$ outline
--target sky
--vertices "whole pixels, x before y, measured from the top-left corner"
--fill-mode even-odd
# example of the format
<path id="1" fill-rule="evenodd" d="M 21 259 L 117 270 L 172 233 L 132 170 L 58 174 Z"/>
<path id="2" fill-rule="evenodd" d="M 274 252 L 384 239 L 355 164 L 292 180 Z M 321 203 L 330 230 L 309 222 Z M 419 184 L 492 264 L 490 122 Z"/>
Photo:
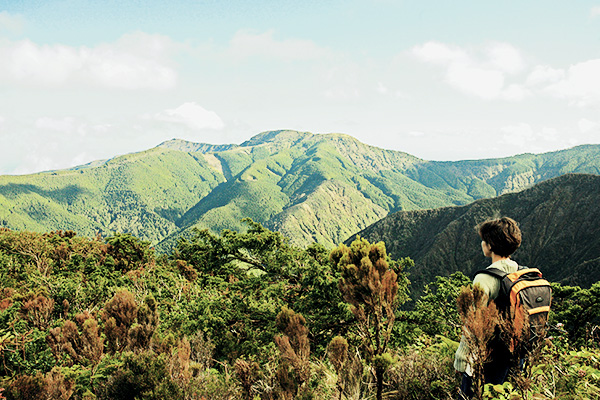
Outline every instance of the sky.
<path id="1" fill-rule="evenodd" d="M 456 160 L 493 158 L 560 150 L 581 144 L 600 144 L 600 1 L 518 0 L 495 1 L 295 0 L 259 1 L 237 0 L 156 1 L 150 0 L 0 0 L 0 174 L 23 174 L 66 168 L 123 154 L 146 150 L 173 138 L 212 144 L 240 143 L 265 130 L 289 129 L 319 133 L 346 133 L 367 144 L 405 152 L 427 160 Z"/>

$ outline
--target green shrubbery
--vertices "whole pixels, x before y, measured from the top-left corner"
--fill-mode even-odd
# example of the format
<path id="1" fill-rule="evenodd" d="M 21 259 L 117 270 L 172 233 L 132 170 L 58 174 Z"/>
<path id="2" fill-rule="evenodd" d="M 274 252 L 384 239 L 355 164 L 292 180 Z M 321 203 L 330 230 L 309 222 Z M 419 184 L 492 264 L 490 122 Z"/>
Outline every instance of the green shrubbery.
<path id="1" fill-rule="evenodd" d="M 362 239 L 331 252 L 317 245 L 302 250 L 290 245 L 286 238 L 247 219 L 247 232 L 224 231 L 220 236 L 198 230 L 190 240 L 181 240 L 172 255 L 156 257 L 148 243 L 126 234 L 90 239 L 68 232 L 37 233 L 0 230 L 0 389 L 0 398 L 13 399 L 353 399 L 375 398 L 378 392 L 385 399 L 453 399 L 459 383 L 451 364 L 462 327 L 455 303 L 461 287 L 470 281 L 460 273 L 433 281 L 411 311 L 402 311 L 397 307 L 407 299 L 409 284 L 403 270 L 411 260 L 392 261 L 387 255 L 383 243 L 371 244 Z M 556 300 L 551 322 L 555 328 L 532 366 L 502 386 L 486 387 L 482 395 L 489 399 L 538 398 L 543 399 L 600 398 L 600 357 L 597 310 L 600 305 L 600 282 L 588 289 L 554 285 Z"/>

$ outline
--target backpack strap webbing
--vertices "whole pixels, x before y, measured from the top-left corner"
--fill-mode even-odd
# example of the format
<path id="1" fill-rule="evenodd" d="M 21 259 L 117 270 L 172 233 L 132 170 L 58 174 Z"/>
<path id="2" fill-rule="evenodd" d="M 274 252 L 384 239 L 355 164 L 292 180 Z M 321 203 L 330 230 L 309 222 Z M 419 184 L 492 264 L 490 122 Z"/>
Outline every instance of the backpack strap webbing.
<path id="1" fill-rule="evenodd" d="M 489 268 L 477 271 L 473 274 L 473 278 L 477 275 L 481 273 L 487 274 L 498 278 L 501 280 L 506 276 L 508 275 L 508 273 L 499 269 L 495 268 Z"/>

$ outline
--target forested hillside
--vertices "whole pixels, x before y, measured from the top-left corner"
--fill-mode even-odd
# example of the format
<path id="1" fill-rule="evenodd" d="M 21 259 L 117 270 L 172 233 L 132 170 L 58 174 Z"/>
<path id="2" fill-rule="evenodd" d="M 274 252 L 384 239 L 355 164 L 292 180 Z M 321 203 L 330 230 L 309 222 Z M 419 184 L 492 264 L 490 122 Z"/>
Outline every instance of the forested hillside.
<path id="1" fill-rule="evenodd" d="M 522 192 L 505 194 L 500 197 L 480 200 L 466 206 L 417 211 L 404 211 L 392 214 L 357 234 L 371 241 L 384 241 L 391 254 L 411 257 L 417 266 L 411 273 L 411 280 L 417 292 L 437 275 L 447 276 L 456 271 L 460 271 L 469 276 L 475 271 L 486 267 L 490 263 L 481 253 L 480 240 L 474 226 L 486 219 L 495 216 L 509 216 L 519 222 L 523 235 L 523 244 L 512 257 L 520 264 L 539 268 L 550 280 L 587 287 L 600 280 L 600 180 L 600 176 L 584 174 L 568 174 L 538 184 Z"/>
<path id="2" fill-rule="evenodd" d="M 241 145 L 211 145 L 174 140 L 166 142 L 156 148 L 72 169 L 21 176 L 0 176 L 0 226 L 41 232 L 59 229 L 74 230 L 84 236 L 109 235 L 115 232 L 127 232 L 149 241 L 162 251 L 169 251 L 179 236 L 190 237 L 192 227 L 210 228 L 214 233 L 224 229 L 242 229 L 241 218 L 249 217 L 285 234 L 293 243 L 304 246 L 316 242 L 331 247 L 389 214 L 401 210 L 431 209 L 453 205 L 464 205 L 476 200 L 522 189 L 546 179 L 572 172 L 598 173 L 600 169 L 600 146 L 583 146 L 563 151 L 537 155 L 528 154 L 501 159 L 452 162 L 425 161 L 405 153 L 368 146 L 347 135 L 337 134 L 318 135 L 292 131 L 263 132 Z"/>
<path id="3" fill-rule="evenodd" d="M 399 310 L 411 294 L 405 272 L 412 264 L 411 259 L 390 259 L 384 244 L 362 240 L 329 251 L 317 244 L 303 250 L 290 244 L 285 237 L 246 219 L 247 232 L 224 231 L 219 235 L 197 230 L 190 240 L 180 241 L 172 253 L 157 257 L 148 243 L 125 233 L 92 240 L 69 231 L 38 233 L 0 230 L 0 398 L 11 400 L 52 399 L 71 400 L 176 400 L 377 399 L 448 400 L 456 398 L 459 378 L 451 366 L 463 323 L 455 300 L 473 293 L 460 287 L 470 282 L 462 273 L 433 280 L 412 311 Z M 554 297 L 548 339 L 540 344 L 522 373 L 512 375 L 506 384 L 479 388 L 482 399 L 596 399 L 600 397 L 600 335 L 600 282 L 587 289 L 553 284 Z M 498 319 L 494 307 L 484 315 Z"/>

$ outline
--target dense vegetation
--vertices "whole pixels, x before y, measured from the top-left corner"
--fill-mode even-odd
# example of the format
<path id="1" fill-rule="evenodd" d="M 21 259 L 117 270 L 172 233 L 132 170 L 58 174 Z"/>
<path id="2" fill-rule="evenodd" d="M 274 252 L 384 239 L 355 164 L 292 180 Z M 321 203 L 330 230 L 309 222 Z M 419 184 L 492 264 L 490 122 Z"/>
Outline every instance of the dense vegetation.
<path id="1" fill-rule="evenodd" d="M 0 231 L 0 388 L 0 398 L 13 399 L 353 399 L 453 399 L 459 381 L 451 365 L 462 327 L 455 300 L 469 279 L 459 272 L 431 281 L 411 312 L 399 309 L 411 294 L 407 274 L 416 269 L 410 259 L 391 260 L 383 243 L 372 244 L 363 239 L 330 251 L 317 244 L 303 249 L 291 245 L 284 236 L 246 219 L 246 233 L 224 230 L 220 235 L 198 230 L 188 239 L 181 239 L 171 254 L 157 256 L 150 244 L 126 233 L 90 239 L 68 231 L 37 233 L 4 229 Z M 540 399 L 600 399 L 600 282 L 587 289 L 555 284 L 550 336 L 536 358 L 535 366 L 501 386 L 486 387 L 479 397 L 491 399 L 533 398 Z"/>
<path id="2" fill-rule="evenodd" d="M 414 291 L 418 292 L 437 275 L 448 275 L 454 271 L 460 271 L 470 277 L 475 271 L 487 267 L 488 261 L 474 244 L 479 241 L 475 226 L 490 216 L 508 215 L 518 221 L 524 237 L 523 244 L 512 257 L 520 264 L 537 267 L 551 280 L 569 285 L 576 285 L 588 288 L 600 279 L 600 207 L 600 176 L 584 174 L 567 174 L 538 184 L 531 188 L 518 193 L 510 193 L 494 198 L 480 200 L 465 206 L 395 213 L 374 224 L 358 234 L 370 241 L 383 240 L 392 255 L 402 255 L 411 257 L 419 267 L 411 277 Z"/>
<path id="3" fill-rule="evenodd" d="M 331 248 L 390 213 L 401 210 L 417 210 L 468 204 L 476 200 L 523 189 L 544 180 L 571 172 L 598 174 L 600 170 L 600 146 L 582 146 L 563 151 L 537 155 L 529 154 L 500 159 L 451 162 L 424 161 L 405 153 L 368 146 L 346 135 L 336 134 L 319 135 L 290 131 L 276 131 L 259 134 L 241 145 L 211 145 L 172 140 L 152 149 L 72 169 L 21 176 L 0 176 L 0 227 L 43 232 L 59 229 L 76 231 L 85 236 L 109 235 L 113 232 L 126 232 L 156 245 L 159 251 L 170 253 L 179 236 L 192 238 L 194 227 L 207 228 L 216 234 L 223 229 L 242 229 L 241 218 L 249 217 L 269 228 L 284 233 L 294 244 L 304 246 L 316 242 Z"/>

